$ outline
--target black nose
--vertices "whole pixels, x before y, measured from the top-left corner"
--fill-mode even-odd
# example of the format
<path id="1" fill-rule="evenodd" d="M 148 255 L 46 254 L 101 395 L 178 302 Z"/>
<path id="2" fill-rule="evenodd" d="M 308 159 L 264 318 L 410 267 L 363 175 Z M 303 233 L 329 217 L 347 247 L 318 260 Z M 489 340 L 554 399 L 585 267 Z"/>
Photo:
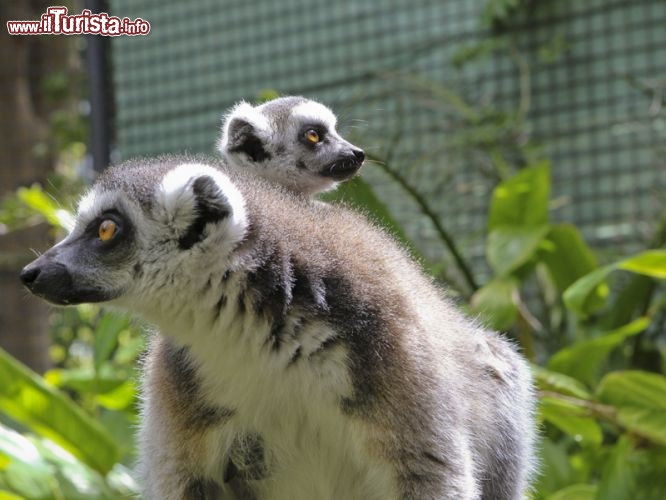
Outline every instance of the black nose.
<path id="1" fill-rule="evenodd" d="M 33 267 L 27 266 L 20 272 L 20 278 L 22 282 L 26 287 L 30 288 L 37 278 L 41 271 L 39 267 Z"/>
<path id="2" fill-rule="evenodd" d="M 354 157 L 359 161 L 359 163 L 363 161 L 365 157 L 364 151 L 359 149 L 354 149 L 353 152 Z"/>

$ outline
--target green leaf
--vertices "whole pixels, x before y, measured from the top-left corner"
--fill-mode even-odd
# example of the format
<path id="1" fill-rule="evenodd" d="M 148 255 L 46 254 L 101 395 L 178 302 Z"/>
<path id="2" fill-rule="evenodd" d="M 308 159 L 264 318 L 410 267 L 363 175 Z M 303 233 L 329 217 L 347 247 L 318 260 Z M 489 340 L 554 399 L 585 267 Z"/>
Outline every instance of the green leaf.
<path id="1" fill-rule="evenodd" d="M 0 500 L 28 500 L 24 497 L 7 491 L 1 490 L 0 490 Z"/>
<path id="2" fill-rule="evenodd" d="M 600 309 L 610 292 L 608 285 L 605 281 L 607 277 L 615 268 L 615 266 L 607 266 L 595 270 L 579 279 L 566 289 L 563 295 L 563 300 L 568 308 L 578 315 L 584 317 Z"/>
<path id="3" fill-rule="evenodd" d="M 107 482 L 118 494 L 116 498 L 120 497 L 135 500 L 139 497 L 139 487 L 127 468 L 121 464 L 117 464 L 114 468 L 107 476 Z"/>
<path id="4" fill-rule="evenodd" d="M 134 462 L 136 451 L 135 432 L 138 422 L 138 416 L 128 411 L 103 411 L 100 418 L 101 422 L 110 434 L 114 436 L 114 440 L 122 452 L 122 463 L 129 463 Z"/>
<path id="5" fill-rule="evenodd" d="M 35 184 L 29 188 L 22 187 L 17 190 L 17 197 L 26 205 L 46 219 L 47 222 L 53 226 L 60 227 L 67 229 L 71 229 L 74 224 L 74 218 L 72 214 L 59 207 L 48 194 L 44 192 L 40 185 Z"/>
<path id="6" fill-rule="evenodd" d="M 256 104 L 260 104 L 280 97 L 280 94 L 276 89 L 267 88 L 259 91 L 256 100 Z"/>
<path id="7" fill-rule="evenodd" d="M 659 410 L 666 412 L 666 377 L 660 374 L 641 371 L 619 371 L 610 373 L 604 377 L 598 388 L 598 395 L 603 402 L 619 407 L 629 406 Z"/>
<path id="8" fill-rule="evenodd" d="M 598 486 L 589 484 L 574 484 L 558 491 L 547 497 L 546 500 L 595 500 Z"/>
<path id="9" fill-rule="evenodd" d="M 648 409 L 632 407 L 620 407 L 617 412 L 617 420 L 622 426 L 631 431 L 662 445 L 666 445 L 666 414 L 661 411 L 657 411 L 653 409 Z"/>
<path id="10" fill-rule="evenodd" d="M 141 353 L 145 351 L 145 336 L 141 335 L 137 335 L 130 338 L 118 346 L 114 358 L 114 363 L 120 365 L 132 363 L 139 357 Z"/>
<path id="11" fill-rule="evenodd" d="M 35 439 L 34 441 L 41 456 L 50 464 L 53 471 L 53 479 L 57 482 L 59 495 L 68 500 L 87 500 L 91 498 L 102 500 L 116 500 L 120 497 L 112 491 L 106 483 L 103 476 L 98 471 L 94 470 L 52 442 L 46 439 Z"/>
<path id="12" fill-rule="evenodd" d="M 601 429 L 597 422 L 592 418 L 588 416 L 589 412 L 587 408 L 576 404 L 571 401 L 554 397 L 542 397 L 540 403 L 540 412 L 543 419 L 551 423 L 565 433 L 571 436 L 577 441 L 587 445 L 594 445 L 599 446 L 602 442 L 602 434 Z"/>
<path id="13" fill-rule="evenodd" d="M 584 499 L 593 498 L 597 500 L 662 500 L 666 498 L 666 481 L 664 481 L 664 471 L 666 471 L 666 450 L 662 447 L 634 447 L 630 436 L 624 435 L 619 438 L 616 444 L 611 447 L 605 445 L 600 453 L 594 453 L 594 449 L 588 449 L 591 453 L 586 455 L 584 459 L 588 462 L 593 462 L 590 466 L 590 473 L 576 479 L 574 484 L 554 493 L 545 499 L 567 500 L 580 498 Z M 600 475 L 599 485 L 583 485 L 581 481 L 593 480 Z M 589 497 L 586 488 L 594 496 Z M 540 494 L 537 498 L 543 498 Z"/>
<path id="14" fill-rule="evenodd" d="M 130 406 L 134 401 L 136 393 L 136 389 L 133 381 L 129 380 L 123 383 L 108 393 L 100 394 L 96 394 L 95 401 L 102 406 L 108 409 L 115 410 L 123 410 Z"/>
<path id="15" fill-rule="evenodd" d="M 563 444 L 560 443 L 556 444 L 548 438 L 544 439 L 539 447 L 541 468 L 540 473 L 537 479 L 537 489 L 541 494 L 545 494 L 556 491 L 575 482 L 574 473 Z"/>
<path id="16" fill-rule="evenodd" d="M 492 27 L 496 23 L 503 23 L 508 21 L 510 16 L 515 13 L 513 12 L 519 4 L 519 0 L 488 0 L 485 5 L 482 15 L 482 23 L 488 27 Z"/>
<path id="17" fill-rule="evenodd" d="M 46 384 L 40 377 L 15 360 L 4 351 L 0 349 L 0 406 L 5 414 L 39 434 L 54 441 L 95 469 L 103 473 L 107 473 L 118 459 L 119 453 L 113 441 L 99 424 L 89 417 L 64 395 Z"/>
<path id="18" fill-rule="evenodd" d="M 562 292 L 578 279 L 594 270 L 598 266 L 594 255 L 583 239 L 577 228 L 570 224 L 558 224 L 550 229 L 539 250 L 539 258 L 545 263 L 558 290 Z"/>
<path id="19" fill-rule="evenodd" d="M 488 263 L 495 273 L 501 276 L 507 276 L 533 258 L 541 242 L 549 230 L 549 226 L 539 226 L 537 227 L 499 227 L 491 231 L 486 242 L 486 255 Z"/>
<path id="20" fill-rule="evenodd" d="M 618 264 L 618 268 L 625 270 L 659 279 L 666 279 L 666 250 L 649 250 L 624 260 Z"/>
<path id="21" fill-rule="evenodd" d="M 608 297 L 608 288 L 604 281 L 609 274 L 615 270 L 620 269 L 659 279 L 666 279 L 666 250 L 650 250 L 615 263 L 595 270 L 576 281 L 564 292 L 564 300 L 567 306 L 578 315 L 585 316 L 599 309 L 590 302 L 590 296 L 594 293 L 603 298 Z"/>
<path id="22" fill-rule="evenodd" d="M 664 479 L 664 471 L 666 471 L 666 449 L 663 447 L 652 447 L 650 448 L 642 447 L 634 450 L 631 457 L 631 461 L 636 463 L 635 469 L 636 473 L 637 494 L 630 500 L 662 500 L 666 498 L 666 482 Z"/>
<path id="23" fill-rule="evenodd" d="M 545 391 L 553 391 L 578 398 L 587 400 L 591 399 L 591 395 L 585 386 L 577 380 L 566 375 L 545 369 L 536 365 L 532 365 L 532 370 L 539 388 Z"/>
<path id="24" fill-rule="evenodd" d="M 494 228 L 489 234 L 486 243 L 486 254 L 489 265 L 497 275 L 506 276 L 521 267 L 534 257 L 544 237 L 549 231 L 549 226 L 514 227 L 504 226 Z"/>
<path id="25" fill-rule="evenodd" d="M 602 326 L 607 329 L 616 328 L 631 321 L 631 319 L 645 312 L 648 308 L 656 282 L 652 278 L 643 275 L 635 274 L 625 283 L 621 283 L 619 289 L 613 295 L 613 302 L 609 307 L 607 312 L 600 320 Z"/>
<path id="26" fill-rule="evenodd" d="M 550 166 L 548 162 L 544 161 L 532 167 L 524 169 L 511 178 L 501 183 L 494 189 L 490 205 L 488 224 L 489 232 L 499 227 L 505 226 L 536 227 L 548 225 L 548 205 L 550 190 Z"/>
<path id="27" fill-rule="evenodd" d="M 103 500 L 116 500 L 120 498 L 134 498 L 137 490 L 133 487 L 133 495 L 129 494 L 132 490 L 127 488 L 132 485 L 125 480 L 126 486 L 118 488 L 114 477 L 114 488 L 109 486 L 102 475 L 78 460 L 72 455 L 48 439 L 40 439 L 34 436 L 23 436 L 12 430 L 0 425 L 0 452 L 8 454 L 12 457 L 11 465 L 7 469 L 0 472 L 0 490 L 4 489 L 32 500 L 85 500 L 93 498 Z"/>
<path id="28" fill-rule="evenodd" d="M 518 289 L 518 281 L 512 278 L 496 278 L 491 281 L 475 292 L 471 299 L 471 311 L 480 315 L 484 323 L 496 330 L 505 330 L 511 327 L 515 322 L 517 315 L 517 308 L 514 302 L 514 297 Z"/>
<path id="29" fill-rule="evenodd" d="M 44 375 L 44 379 L 51 385 L 55 387 L 72 389 L 80 393 L 91 393 L 89 394 L 107 393 L 114 390 L 126 381 L 126 377 L 111 373 L 102 373 L 96 374 L 91 367 L 79 367 L 81 368 L 63 369 L 54 369 L 49 371 Z M 107 372 L 111 371 L 106 363 L 100 367 L 102 372 Z"/>
<path id="30" fill-rule="evenodd" d="M 120 333 L 129 327 L 130 321 L 128 316 L 112 313 L 104 313 L 95 327 L 94 359 L 96 370 L 98 370 L 104 362 L 108 361 L 113 351 L 117 344 L 117 340 Z"/>
<path id="31" fill-rule="evenodd" d="M 635 470 L 629 458 L 632 448 L 630 439 L 626 436 L 621 436 L 614 448 L 603 470 L 596 498 L 600 500 L 631 500 L 636 499 L 635 495 L 636 491 L 636 483 Z"/>
<path id="32" fill-rule="evenodd" d="M 529 262 L 536 256 L 545 236 L 551 231 L 548 222 L 548 198 L 550 189 L 549 166 L 546 161 L 538 165 L 522 170 L 513 177 L 499 184 L 493 192 L 489 213 L 488 226 L 489 233 L 486 242 L 486 257 L 495 274 L 501 276 L 508 276 Z"/>
<path id="33" fill-rule="evenodd" d="M 629 431 L 666 446 L 666 377 L 660 374 L 638 371 L 619 371 L 610 373 L 603 378 L 598 388 L 598 398 L 603 403 L 615 406 L 617 410 L 617 421 Z"/>
<path id="34" fill-rule="evenodd" d="M 42 457 L 34 443 L 13 430 L 0 425 L 0 452 L 10 458 L 10 464 L 0 471 L 0 489 L 9 491 L 31 499 L 42 499 L 53 498 L 54 481 L 50 464 Z"/>
<path id="35" fill-rule="evenodd" d="M 590 340 L 580 341 L 555 353 L 548 362 L 548 367 L 552 370 L 566 374 L 591 386 L 597 381 L 602 363 L 607 359 L 611 352 L 629 338 L 642 332 L 649 326 L 651 319 L 646 317 L 642 317 L 616 330 L 605 333 L 601 336 Z"/>

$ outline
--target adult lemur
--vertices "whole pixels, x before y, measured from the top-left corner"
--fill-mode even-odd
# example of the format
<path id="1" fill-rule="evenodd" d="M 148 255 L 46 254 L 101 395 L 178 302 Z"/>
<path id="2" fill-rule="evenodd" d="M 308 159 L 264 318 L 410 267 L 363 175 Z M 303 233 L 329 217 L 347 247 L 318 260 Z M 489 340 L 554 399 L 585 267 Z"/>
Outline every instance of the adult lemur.
<path id="1" fill-rule="evenodd" d="M 153 337 L 144 367 L 143 412 L 140 434 L 140 458 L 145 496 L 150 499 L 254 498 L 260 500 L 517 499 L 526 488 L 533 461 L 533 397 L 527 366 L 510 344 L 461 315 L 391 239 L 359 215 L 340 207 L 313 203 L 257 179 L 226 171 L 212 160 L 183 157 L 165 157 L 126 163 L 106 170 L 79 204 L 76 227 L 65 239 L 24 268 L 20 277 L 29 291 L 60 306 L 94 301 L 133 311 L 157 325 L 161 332 Z"/>
<path id="2" fill-rule="evenodd" d="M 301 97 L 290 96 L 275 99 L 255 107 L 245 102 L 238 103 L 226 114 L 217 148 L 231 169 L 258 176 L 284 187 L 293 192 L 309 196 L 332 189 L 339 183 L 353 177 L 361 166 L 365 156 L 362 150 L 340 137 L 336 130 L 336 117 L 330 109 L 315 101 Z"/>

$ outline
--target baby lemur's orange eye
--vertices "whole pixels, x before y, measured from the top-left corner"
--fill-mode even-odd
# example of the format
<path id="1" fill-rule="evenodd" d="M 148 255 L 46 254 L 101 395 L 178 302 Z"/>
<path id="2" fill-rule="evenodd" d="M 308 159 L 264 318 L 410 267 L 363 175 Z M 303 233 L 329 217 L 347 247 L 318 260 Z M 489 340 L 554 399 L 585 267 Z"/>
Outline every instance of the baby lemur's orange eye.
<path id="1" fill-rule="evenodd" d="M 98 229 L 98 235 L 100 240 L 104 242 L 108 241 L 116 234 L 117 226 L 115 222 L 109 219 L 105 219 L 107 220 L 102 221 Z"/>
<path id="2" fill-rule="evenodd" d="M 318 143 L 320 141 L 320 137 L 318 133 L 314 130 L 310 129 L 305 132 L 305 138 L 310 142 L 314 144 Z"/>

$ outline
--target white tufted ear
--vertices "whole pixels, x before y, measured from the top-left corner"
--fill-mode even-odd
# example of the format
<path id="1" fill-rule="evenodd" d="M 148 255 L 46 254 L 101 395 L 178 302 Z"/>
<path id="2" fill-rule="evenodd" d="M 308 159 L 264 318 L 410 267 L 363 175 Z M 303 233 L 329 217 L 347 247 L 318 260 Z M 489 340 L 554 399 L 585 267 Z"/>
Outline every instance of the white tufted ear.
<path id="1" fill-rule="evenodd" d="M 179 165 L 167 173 L 157 189 L 155 213 L 156 217 L 172 231 L 174 236 L 178 238 L 180 247 L 186 249 L 205 238 L 205 228 L 210 224 L 224 223 L 228 231 L 227 236 L 232 239 L 241 238 L 244 233 L 247 222 L 243 197 L 227 176 L 218 170 L 205 164 L 187 163 Z"/>
<path id="2" fill-rule="evenodd" d="M 228 113 L 223 116 L 221 134 L 217 144 L 218 151 L 224 156 L 226 151 L 239 147 L 243 141 L 243 136 L 249 133 L 253 134 L 258 137 L 269 131 L 269 124 L 265 116 L 259 112 L 250 104 L 242 100 L 234 106 Z"/>

